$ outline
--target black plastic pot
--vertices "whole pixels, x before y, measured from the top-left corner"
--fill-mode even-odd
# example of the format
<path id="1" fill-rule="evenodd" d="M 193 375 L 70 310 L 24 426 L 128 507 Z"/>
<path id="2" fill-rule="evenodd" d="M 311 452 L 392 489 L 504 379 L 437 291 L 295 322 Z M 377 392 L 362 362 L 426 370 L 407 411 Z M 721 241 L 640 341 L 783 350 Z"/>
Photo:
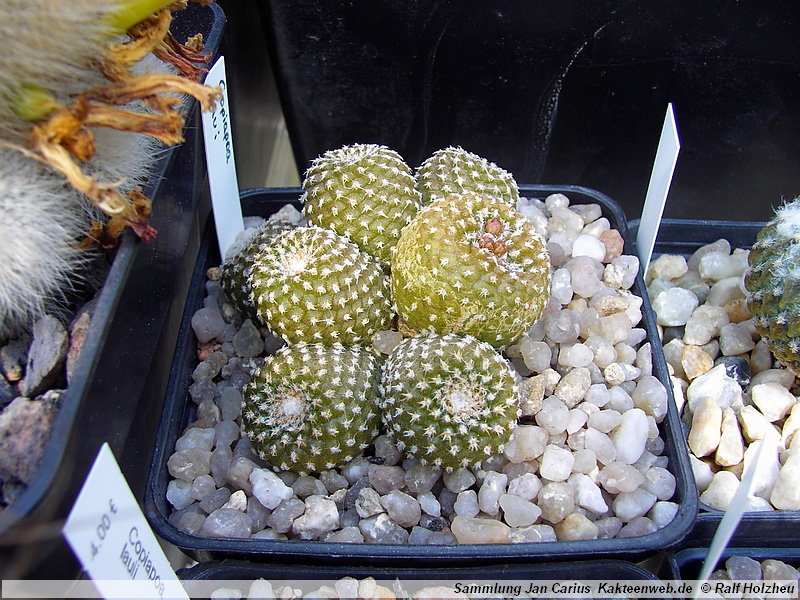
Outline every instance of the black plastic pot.
<path id="1" fill-rule="evenodd" d="M 674 501 L 681 505 L 675 519 L 668 525 L 655 533 L 635 538 L 583 541 L 493 545 L 425 546 L 362 544 L 343 544 L 295 541 L 288 542 L 252 539 L 211 539 L 192 536 L 181 531 L 168 520 L 171 509 L 165 498 L 169 477 L 167 462 L 174 449 L 176 441 L 193 418 L 196 407 L 187 394 L 192 372 L 196 364 L 196 341 L 190 323 L 192 315 L 202 306 L 206 269 L 220 264 L 214 233 L 209 227 L 199 252 L 171 374 L 145 499 L 146 516 L 157 533 L 199 561 L 229 557 L 238 557 L 264 561 L 330 564 L 343 562 L 381 564 L 395 564 L 399 560 L 417 565 L 461 563 L 521 562 L 535 560 L 573 559 L 580 557 L 613 556 L 617 558 L 659 551 L 678 543 L 693 526 L 697 511 L 697 496 L 670 386 L 666 386 L 670 395 L 668 415 L 660 426 L 670 470 L 676 478 L 677 486 Z M 521 186 L 521 195 L 543 197 L 558 192 L 566 194 L 573 204 L 597 203 L 602 207 L 604 215 L 625 239 L 625 252 L 634 253 L 624 214 L 610 198 L 596 191 L 574 186 Z M 242 192 L 243 211 L 247 215 L 266 216 L 278 210 L 287 202 L 297 202 L 300 189 L 255 189 Z M 643 297 L 643 324 L 653 345 L 654 374 L 667 384 L 668 380 L 665 360 L 659 346 L 654 316 L 640 274 L 632 289 Z"/>
<path id="2" fill-rule="evenodd" d="M 654 249 L 654 256 L 664 254 L 678 254 L 688 257 L 701 246 L 722 239 L 728 240 L 733 248 L 749 248 L 755 241 L 756 235 L 765 224 L 761 222 L 704 221 L 672 219 L 664 219 L 661 224 Z M 757 512 L 745 513 L 734 536 L 732 544 L 764 546 L 785 544 L 792 545 L 800 543 L 800 511 Z M 688 539 L 697 544 L 707 544 L 713 537 L 724 513 L 700 503 L 700 510 L 696 524 Z M 630 222 L 631 230 L 635 232 L 638 228 L 638 219 Z"/>
<path id="3" fill-rule="evenodd" d="M 708 552 L 708 548 L 698 547 L 689 547 L 675 552 L 669 552 L 659 572 L 660 577 L 665 580 L 697 580 Z M 764 547 L 751 547 L 729 547 L 725 549 L 715 569 L 724 568 L 725 561 L 732 556 L 740 556 L 747 557 L 760 561 L 768 559 L 778 559 L 796 568 L 800 568 L 800 548 L 795 546 L 791 547 L 768 546 Z"/>
<path id="4" fill-rule="evenodd" d="M 800 53 L 794 41 L 800 20 L 800 7 L 779 0 L 709 1 L 700 5 L 673 0 L 655 3 L 627 0 L 593 3 L 540 0 L 529 2 L 429 0 L 328 2 L 262 0 L 263 25 L 272 46 L 274 68 L 297 163 L 302 168 L 323 151 L 356 142 L 385 143 L 415 165 L 445 145 L 458 144 L 491 160 L 527 182 L 567 181 L 607 192 L 631 215 L 640 213 L 667 104 L 674 105 L 682 146 L 666 216 L 699 219 L 719 218 L 721 210 L 739 220 L 769 219 L 770 206 L 800 194 L 800 76 Z"/>
<path id="5" fill-rule="evenodd" d="M 278 585 L 297 586 L 308 580 L 331 586 L 338 580 L 345 577 L 360 579 L 371 577 L 390 589 L 397 583 L 407 592 L 412 592 L 411 588 L 435 586 L 446 582 L 466 584 L 480 581 L 515 582 L 605 580 L 657 581 L 657 577 L 643 568 L 632 563 L 616 560 L 597 560 L 517 565 L 498 565 L 487 567 L 445 569 L 441 568 L 419 569 L 395 566 L 378 568 L 362 566 L 353 567 L 333 566 L 267 565 L 234 560 L 204 562 L 188 569 L 182 569 L 177 572 L 191 598 L 206 597 L 220 584 L 225 585 L 225 581 L 241 583 L 242 597 L 247 597 L 250 582 L 259 579 L 264 579 Z"/>
<path id="6" fill-rule="evenodd" d="M 178 329 L 199 242 L 199 231 L 210 209 L 201 207 L 207 187 L 199 114 L 196 102 L 192 102 L 185 130 L 185 143 L 166 152 L 156 168 L 151 186 L 146 191 L 153 201 L 152 223 L 159 235 L 147 244 L 142 243 L 129 231 L 124 234 L 98 299 L 97 306 L 69 387 L 64 395 L 41 466 L 29 486 L 12 505 L 0 513 L 0 573 L 3 579 L 43 578 L 75 578 L 80 568 L 60 532 L 64 521 L 102 444 L 108 441 L 135 495 L 142 496 L 149 460 L 155 440 L 156 424 L 151 415 L 160 409 Z M 203 33 L 206 50 L 215 55 L 221 42 L 226 18 L 217 5 L 202 6 L 192 3 L 177 15 L 172 30 L 178 41 L 198 32 Z"/>

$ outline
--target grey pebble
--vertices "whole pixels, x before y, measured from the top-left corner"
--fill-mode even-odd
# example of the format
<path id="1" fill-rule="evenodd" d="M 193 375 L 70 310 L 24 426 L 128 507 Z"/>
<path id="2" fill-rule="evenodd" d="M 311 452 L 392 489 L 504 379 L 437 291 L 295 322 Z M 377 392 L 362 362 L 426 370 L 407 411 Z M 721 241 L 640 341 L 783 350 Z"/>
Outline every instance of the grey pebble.
<path id="1" fill-rule="evenodd" d="M 54 317 L 46 315 L 35 322 L 33 330 L 33 340 L 29 349 L 27 366 L 24 379 L 20 390 L 21 395 L 32 398 L 46 389 L 53 384 L 63 370 L 64 362 L 69 345 L 68 334 L 64 325 Z"/>

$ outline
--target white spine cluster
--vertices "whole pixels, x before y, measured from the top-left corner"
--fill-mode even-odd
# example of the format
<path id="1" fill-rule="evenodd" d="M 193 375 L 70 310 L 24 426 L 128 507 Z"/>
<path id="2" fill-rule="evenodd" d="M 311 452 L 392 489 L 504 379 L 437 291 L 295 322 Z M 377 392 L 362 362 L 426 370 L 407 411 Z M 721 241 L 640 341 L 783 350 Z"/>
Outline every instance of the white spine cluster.
<path id="1" fill-rule="evenodd" d="M 519 190 L 513 175 L 489 161 L 460 147 L 449 147 L 436 152 L 419 166 L 416 176 L 417 187 L 422 194 L 424 204 L 440 200 L 450 195 L 471 192 L 496 196 L 515 206 L 519 198 Z"/>

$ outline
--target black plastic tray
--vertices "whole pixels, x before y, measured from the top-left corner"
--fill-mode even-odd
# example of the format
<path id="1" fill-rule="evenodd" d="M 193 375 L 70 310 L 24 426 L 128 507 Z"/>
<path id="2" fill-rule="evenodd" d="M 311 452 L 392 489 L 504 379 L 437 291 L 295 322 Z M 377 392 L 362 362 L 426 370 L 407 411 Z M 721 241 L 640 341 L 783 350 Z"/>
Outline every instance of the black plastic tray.
<path id="1" fill-rule="evenodd" d="M 546 560 L 614 555 L 619 558 L 657 551 L 676 544 L 690 531 L 696 518 L 698 501 L 686 450 L 680 432 L 679 417 L 668 384 L 669 412 L 661 426 L 661 434 L 665 442 L 665 454 L 669 456 L 669 469 L 676 478 L 675 502 L 681 505 L 675 519 L 663 529 L 645 536 L 623 539 L 495 545 L 425 546 L 362 544 L 337 544 L 324 542 L 280 541 L 245 539 L 208 539 L 189 535 L 179 530 L 168 521 L 170 510 L 165 498 L 168 481 L 167 460 L 174 450 L 175 442 L 191 419 L 195 406 L 188 398 L 187 390 L 196 359 L 196 342 L 190 323 L 192 315 L 202 304 L 206 268 L 220 264 L 214 234 L 209 227 L 198 257 L 174 361 L 145 498 L 146 515 L 157 533 L 200 561 L 216 558 L 233 557 L 289 562 L 297 560 L 330 563 L 346 560 L 376 564 L 399 559 L 426 564 L 464 561 L 525 561 L 534 558 Z M 558 192 L 566 194 L 573 203 L 596 203 L 602 206 L 604 214 L 624 237 L 626 253 L 634 253 L 624 214 L 610 198 L 596 191 L 575 186 L 521 186 L 521 194 L 541 197 Z M 254 189 L 241 193 L 244 215 L 269 215 L 288 202 L 297 202 L 300 189 Z M 656 332 L 655 317 L 648 301 L 640 274 L 633 289 L 643 297 L 643 321 L 653 346 L 654 373 L 664 382 L 669 382 L 666 365 Z"/>
<path id="2" fill-rule="evenodd" d="M 243 598 L 247 597 L 250 582 L 260 579 L 287 584 L 291 582 L 315 581 L 329 585 L 345 576 L 360 579 L 371 577 L 390 588 L 395 580 L 401 582 L 416 582 L 420 585 L 431 586 L 443 581 L 466 583 L 473 581 L 539 581 L 610 580 L 657 581 L 657 576 L 637 565 L 626 561 L 607 559 L 519 565 L 497 565 L 490 567 L 456 568 L 449 569 L 435 568 L 418 569 L 395 567 L 374 567 L 360 566 L 354 567 L 334 566 L 268 565 L 236 560 L 212 561 L 177 571 L 191 597 L 203 597 L 217 587 L 204 582 L 229 581 L 242 583 Z"/>
<path id="3" fill-rule="evenodd" d="M 765 223 L 761 222 L 742 222 L 665 219 L 660 226 L 653 255 L 670 254 L 690 255 L 701 246 L 723 238 L 729 241 L 732 248 L 749 248 L 754 242 L 757 234 Z M 775 511 L 773 512 L 753 512 L 745 513 L 734 536 L 732 543 L 752 544 L 760 546 L 800 544 L 800 511 Z M 706 544 L 713 538 L 722 516 L 723 512 L 700 503 L 700 510 L 696 524 L 689 537 L 693 543 Z M 629 224 L 633 236 L 638 229 L 638 220 L 633 220 Z"/>
<path id="4" fill-rule="evenodd" d="M 160 409 L 173 350 L 194 261 L 185 262 L 187 251 L 193 259 L 209 209 L 197 211 L 202 204 L 206 174 L 197 102 L 191 102 L 184 131 L 185 142 L 175 148 L 167 149 L 155 169 L 152 182 L 145 191 L 153 200 L 152 223 L 159 235 L 144 245 L 129 231 L 124 234 L 105 281 L 68 389 L 62 395 L 61 404 L 42 463 L 30 485 L 11 506 L 0 512 L 0 574 L 4 580 L 41 577 L 74 578 L 80 569 L 61 535 L 61 527 L 102 444 L 108 441 L 135 494 L 142 495 L 156 430 L 152 414 Z M 225 25 L 224 11 L 214 3 L 204 7 L 191 2 L 186 10 L 177 13 L 171 30 L 179 41 L 198 32 L 203 33 L 206 51 L 215 55 L 220 46 Z"/>
<path id="5" fill-rule="evenodd" d="M 668 552 L 659 574 L 664 580 L 697 580 L 708 552 L 708 548 L 698 547 L 688 547 L 676 552 Z M 796 568 L 800 568 L 800 548 L 796 547 L 729 547 L 725 549 L 715 569 L 724 568 L 725 561 L 732 556 L 744 556 L 760 561 L 771 559 L 781 560 Z"/>

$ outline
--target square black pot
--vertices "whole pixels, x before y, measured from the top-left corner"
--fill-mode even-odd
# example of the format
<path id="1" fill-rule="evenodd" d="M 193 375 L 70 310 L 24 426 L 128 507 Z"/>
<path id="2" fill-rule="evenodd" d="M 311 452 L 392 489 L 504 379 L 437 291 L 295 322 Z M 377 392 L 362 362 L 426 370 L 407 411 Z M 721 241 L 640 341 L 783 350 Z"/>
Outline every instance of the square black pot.
<path id="1" fill-rule="evenodd" d="M 766 223 L 759 222 L 720 221 L 664 219 L 660 226 L 654 250 L 653 256 L 664 254 L 676 254 L 688 257 L 700 247 L 720 239 L 727 239 L 733 248 L 748 248 L 752 246 L 758 233 Z M 777 510 L 773 512 L 751 512 L 745 513 L 733 537 L 731 545 L 753 545 L 767 547 L 771 545 L 800 545 L 800 510 Z M 695 527 L 687 539 L 687 543 L 708 544 L 713 537 L 724 512 L 699 503 L 700 509 Z M 632 220 L 630 226 L 632 231 L 638 230 L 638 220 Z"/>
<path id="2" fill-rule="evenodd" d="M 672 522 L 659 531 L 641 537 L 603 540 L 515 544 L 427 546 L 364 544 L 246 539 L 210 539 L 190 535 L 178 529 L 168 519 L 171 509 L 165 498 L 169 477 L 167 462 L 185 428 L 193 419 L 196 407 L 189 397 L 188 390 L 192 372 L 197 363 L 197 342 L 191 327 L 191 316 L 202 306 L 206 270 L 220 263 L 214 231 L 209 227 L 198 255 L 176 350 L 145 498 L 146 515 L 157 533 L 199 561 L 229 557 L 245 558 L 260 561 L 332 564 L 345 562 L 351 564 L 409 564 L 430 566 L 434 564 L 518 562 L 612 556 L 618 558 L 653 553 L 678 544 L 694 525 L 697 512 L 697 495 L 680 429 L 679 417 L 671 393 L 665 360 L 659 346 L 654 315 L 648 301 L 640 273 L 632 290 L 643 298 L 643 325 L 652 344 L 653 372 L 666 386 L 669 396 L 667 416 L 660 426 L 670 470 L 676 479 L 676 490 L 673 500 L 681 506 Z M 598 203 L 602 208 L 603 214 L 625 239 L 625 253 L 632 254 L 634 250 L 623 212 L 610 198 L 596 191 L 575 186 L 521 186 L 521 196 L 544 197 L 553 193 L 565 193 L 573 204 Z M 291 201 L 298 207 L 299 189 L 254 189 L 243 192 L 241 198 L 245 215 L 269 216 Z"/>

